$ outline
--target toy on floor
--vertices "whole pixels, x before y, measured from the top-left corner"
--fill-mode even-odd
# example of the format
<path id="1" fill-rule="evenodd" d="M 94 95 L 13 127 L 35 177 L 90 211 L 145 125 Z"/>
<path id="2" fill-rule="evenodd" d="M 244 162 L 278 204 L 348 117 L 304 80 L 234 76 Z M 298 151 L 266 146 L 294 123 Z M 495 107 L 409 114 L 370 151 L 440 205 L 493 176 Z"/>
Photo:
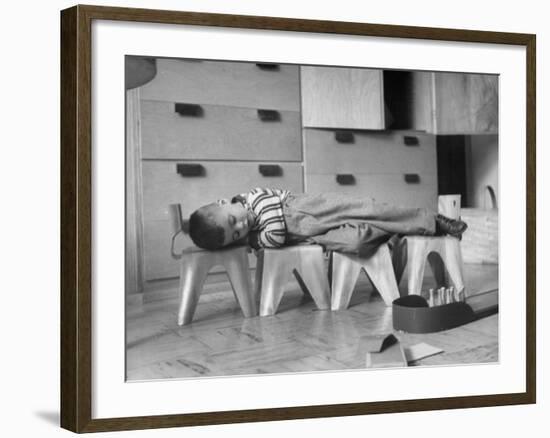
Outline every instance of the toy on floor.
<path id="1" fill-rule="evenodd" d="M 443 352 L 443 350 L 425 343 L 420 343 L 404 348 L 399 339 L 393 334 L 379 334 L 377 335 L 370 335 L 362 337 L 359 342 L 361 350 L 366 350 L 366 368 L 407 367 L 410 362 L 414 362 Z"/>
<path id="2" fill-rule="evenodd" d="M 431 288 L 427 291 L 422 291 L 421 296 L 427 300 L 429 307 L 433 307 L 438 305 L 447 304 L 455 302 L 464 302 L 466 299 L 465 295 L 464 290 L 458 291 L 452 286 L 447 288 L 443 287 L 436 289 Z"/>
<path id="3" fill-rule="evenodd" d="M 498 290 L 493 290 L 481 293 L 465 298 L 463 294 L 459 294 L 459 301 L 455 300 L 451 288 L 440 288 L 437 292 L 431 291 L 428 300 L 420 295 L 409 295 L 394 300 L 392 312 L 393 324 L 394 329 L 412 333 L 431 333 L 451 329 L 474 321 L 481 318 L 498 312 Z"/>
<path id="4" fill-rule="evenodd" d="M 399 340 L 392 334 L 387 335 L 377 336 L 373 338 L 365 337 L 364 340 L 367 344 L 366 361 L 366 368 L 408 367 L 408 365 L 404 350 Z"/>

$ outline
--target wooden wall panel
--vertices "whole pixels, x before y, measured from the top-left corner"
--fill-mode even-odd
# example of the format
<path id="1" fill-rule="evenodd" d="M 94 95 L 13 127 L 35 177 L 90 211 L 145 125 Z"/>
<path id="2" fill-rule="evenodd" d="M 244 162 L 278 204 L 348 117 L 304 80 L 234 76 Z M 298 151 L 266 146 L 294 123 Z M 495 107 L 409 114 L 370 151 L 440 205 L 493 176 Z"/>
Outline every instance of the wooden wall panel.
<path id="1" fill-rule="evenodd" d="M 139 89 L 126 90 L 126 202 L 125 206 L 126 222 L 126 232 L 125 241 L 126 261 L 125 286 L 127 295 L 142 292 L 141 249 L 142 238 L 141 221 L 141 202 L 140 153 L 141 149 L 139 128 L 140 114 L 140 102 Z"/>

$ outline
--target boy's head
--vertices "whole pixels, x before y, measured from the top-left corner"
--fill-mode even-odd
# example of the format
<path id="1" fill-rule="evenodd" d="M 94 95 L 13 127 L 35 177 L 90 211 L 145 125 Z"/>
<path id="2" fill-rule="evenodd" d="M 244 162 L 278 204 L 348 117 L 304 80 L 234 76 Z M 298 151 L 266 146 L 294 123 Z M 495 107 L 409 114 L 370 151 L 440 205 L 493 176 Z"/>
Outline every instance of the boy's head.
<path id="1" fill-rule="evenodd" d="M 225 199 L 204 206 L 195 211 L 190 217 L 189 224 L 189 233 L 191 238 L 196 245 L 202 248 L 210 250 L 216 250 L 231 244 L 247 236 L 253 224 L 253 216 L 246 206 L 238 202 L 232 203 Z"/>

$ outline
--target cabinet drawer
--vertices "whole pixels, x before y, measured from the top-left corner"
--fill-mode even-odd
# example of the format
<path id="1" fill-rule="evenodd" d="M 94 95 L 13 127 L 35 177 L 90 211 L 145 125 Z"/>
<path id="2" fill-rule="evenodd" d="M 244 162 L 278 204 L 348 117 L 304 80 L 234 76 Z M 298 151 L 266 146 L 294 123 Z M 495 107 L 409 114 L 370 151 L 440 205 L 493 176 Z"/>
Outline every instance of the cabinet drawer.
<path id="1" fill-rule="evenodd" d="M 193 211 L 201 206 L 222 198 L 228 198 L 256 187 L 284 188 L 296 192 L 303 192 L 303 178 L 302 165 L 295 163 L 279 163 L 281 176 L 270 177 L 264 176 L 259 172 L 259 163 L 241 163 L 211 162 L 193 163 L 202 165 L 204 169 L 204 176 L 184 177 L 177 173 L 177 162 L 157 161 L 143 161 L 142 166 L 144 241 L 144 258 L 145 276 L 147 280 L 163 278 L 177 275 L 176 263 L 172 262 L 170 255 L 170 230 L 168 205 L 175 203 L 181 203 L 183 217 L 187 219 Z M 178 243 L 178 248 L 186 248 L 194 246 L 189 236 L 183 236 Z"/>
<path id="2" fill-rule="evenodd" d="M 276 164 L 280 169 L 281 175 L 272 177 L 263 176 L 259 171 L 260 163 L 203 162 L 193 163 L 203 166 L 204 176 L 185 177 L 177 173 L 177 162 L 155 161 L 143 161 L 142 166 L 143 196 L 143 220 L 168 219 L 168 205 L 174 203 L 181 203 L 183 215 L 188 215 L 201 206 L 222 198 L 230 198 L 237 194 L 245 192 L 255 187 L 263 187 L 282 188 L 298 192 L 303 192 L 303 183 L 302 168 L 300 164 L 290 163 Z"/>
<path id="3" fill-rule="evenodd" d="M 314 173 L 318 174 L 343 172 L 354 173 L 417 173 L 421 174 L 430 173 L 437 173 L 436 143 L 435 136 L 427 134 L 414 132 L 392 132 L 374 133 L 354 132 L 346 131 L 347 141 L 354 139 L 349 144 L 336 141 L 336 131 L 315 129 L 304 129 L 304 138 L 308 173 Z M 404 143 L 418 142 L 409 146 Z"/>
<path id="4" fill-rule="evenodd" d="M 337 182 L 336 174 L 306 174 L 306 191 L 310 193 L 337 192 L 372 197 L 378 201 L 406 207 L 423 207 L 437 210 L 437 174 L 425 174 L 419 175 L 419 182 L 412 184 L 405 182 L 404 174 L 353 174 L 354 184 L 350 185 L 342 185 Z"/>
<path id="5" fill-rule="evenodd" d="M 279 65 L 275 68 L 267 69 L 260 68 L 254 63 L 164 59 L 157 59 L 157 75 L 153 80 L 140 88 L 142 99 L 168 101 L 187 101 L 192 103 L 225 105 L 255 108 L 270 108 L 282 110 L 299 111 L 299 67 L 290 65 Z"/>
<path id="6" fill-rule="evenodd" d="M 142 154 L 143 158 L 186 159 L 278 160 L 285 161 L 300 161 L 302 156 L 300 118 L 299 112 L 289 111 L 277 111 L 278 120 L 262 121 L 257 109 L 226 107 L 214 105 L 201 105 L 197 115 L 180 115 L 176 110 L 183 112 L 174 102 L 162 102 L 141 100 L 141 116 Z"/>

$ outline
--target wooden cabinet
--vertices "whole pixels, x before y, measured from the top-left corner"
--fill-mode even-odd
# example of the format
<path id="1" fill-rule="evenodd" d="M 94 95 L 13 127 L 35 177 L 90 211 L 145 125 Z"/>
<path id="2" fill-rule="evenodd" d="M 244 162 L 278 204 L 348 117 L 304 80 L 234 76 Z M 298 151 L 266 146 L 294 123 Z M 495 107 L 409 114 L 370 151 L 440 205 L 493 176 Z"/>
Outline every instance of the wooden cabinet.
<path id="1" fill-rule="evenodd" d="M 134 99 L 128 101 L 129 118 L 134 117 L 133 127 L 128 134 L 137 133 L 138 139 L 129 136 L 138 157 L 135 181 L 139 192 L 134 203 L 138 212 L 135 218 L 127 217 L 136 223 L 141 277 L 143 283 L 177 277 L 179 264 L 172 259 L 170 251 L 171 235 L 168 207 L 173 203 L 181 203 L 183 216 L 188 217 L 196 208 L 222 198 L 228 198 L 256 187 L 278 187 L 303 192 L 302 148 L 299 87 L 299 66 L 284 65 L 166 59 L 157 59 L 157 77 L 133 93 Z M 177 242 L 178 249 L 194 246 L 189 236 L 180 236 Z M 277 168 L 269 177 L 260 171 L 261 164 Z M 220 267 L 213 272 L 224 272 Z"/>
<path id="2" fill-rule="evenodd" d="M 411 83 L 412 89 L 410 97 L 412 103 L 410 107 L 411 115 L 411 128 L 425 130 L 436 134 L 447 135 L 498 134 L 498 76 L 494 75 L 455 73 L 423 72 L 411 72 L 412 79 Z"/>
<path id="3" fill-rule="evenodd" d="M 383 71 L 359 68 L 323 67 L 307 67 L 301 67 L 302 117 L 304 127 L 318 127 L 352 129 L 385 129 L 383 89 Z"/>
<path id="4" fill-rule="evenodd" d="M 404 129 L 421 130 L 435 134 L 446 135 L 498 134 L 498 76 L 485 74 L 431 72 L 387 71 L 361 68 L 309 67 L 301 67 L 302 114 L 303 126 L 313 128 L 331 128 L 365 130 Z"/>

